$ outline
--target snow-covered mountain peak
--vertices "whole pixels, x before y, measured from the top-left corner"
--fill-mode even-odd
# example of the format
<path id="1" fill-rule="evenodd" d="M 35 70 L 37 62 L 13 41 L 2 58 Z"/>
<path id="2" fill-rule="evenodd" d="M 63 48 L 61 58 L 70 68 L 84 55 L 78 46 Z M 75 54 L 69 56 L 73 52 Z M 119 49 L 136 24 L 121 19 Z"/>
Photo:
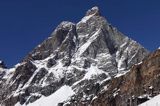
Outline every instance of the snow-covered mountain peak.
<path id="1" fill-rule="evenodd" d="M 5 98 L 0 98 L 4 100 L 2 100 L 1 104 L 7 104 L 10 99 L 14 100 L 12 104 L 19 102 L 19 104 L 32 104 L 38 99 L 45 96 L 49 96 L 48 98 L 52 97 L 51 95 L 59 91 L 58 89 L 65 87 L 65 88 L 73 90 L 72 96 L 63 101 L 66 104 L 70 103 L 73 99 L 77 101 L 82 100 L 92 100 L 95 95 L 100 92 L 104 89 L 104 83 L 109 80 L 113 77 L 117 75 L 125 72 L 129 70 L 133 65 L 142 61 L 149 52 L 139 44 L 124 35 L 115 28 L 109 24 L 105 18 L 100 15 L 98 7 L 93 7 L 92 9 L 88 10 L 87 15 L 79 22 L 74 24 L 74 23 L 66 21 L 60 23 L 53 32 L 50 37 L 40 44 L 24 58 L 23 62 L 18 65 L 11 71 L 13 72 L 9 74 L 9 78 L 7 79 L 2 78 L 3 82 L 0 94 L 5 95 Z M 6 94 L 2 89 L 4 89 L 4 87 L 7 92 L 9 90 L 10 92 Z M 8 83 L 5 85 L 6 82 L 10 82 Z M 6 73 L 5 77 L 8 75 Z M 58 104 L 54 104 L 55 106 Z M 35 103 L 38 104 L 38 102 Z M 75 104 L 72 105 L 75 106 Z"/>

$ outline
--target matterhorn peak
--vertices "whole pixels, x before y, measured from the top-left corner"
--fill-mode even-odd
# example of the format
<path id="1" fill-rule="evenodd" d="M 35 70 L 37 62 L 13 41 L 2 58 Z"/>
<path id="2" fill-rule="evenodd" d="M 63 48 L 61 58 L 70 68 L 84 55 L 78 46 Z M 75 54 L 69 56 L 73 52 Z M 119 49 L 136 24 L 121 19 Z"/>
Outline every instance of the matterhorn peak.
<path id="1" fill-rule="evenodd" d="M 99 8 L 96 6 L 93 7 L 87 11 L 86 16 L 93 15 L 99 16 L 100 14 Z"/>
<path id="2" fill-rule="evenodd" d="M 7 69 L 5 75 L 0 75 L 0 106 L 47 106 L 81 106 L 82 101 L 87 106 L 99 95 L 96 94 L 101 94 L 104 89 L 108 90 L 108 84 L 113 77 L 118 77 L 129 71 L 132 66 L 140 62 L 148 55 L 148 51 L 142 46 L 131 39 L 124 35 L 108 23 L 104 17 L 100 15 L 99 9 L 98 7 L 94 7 L 86 12 L 86 16 L 83 17 L 78 23 L 74 23 L 66 21 L 61 22 L 52 33 L 51 36 L 40 44 L 24 58 L 23 62 L 10 69 Z M 4 70 L 2 67 L 2 73 Z M 119 91 L 115 91 L 116 94 Z"/>

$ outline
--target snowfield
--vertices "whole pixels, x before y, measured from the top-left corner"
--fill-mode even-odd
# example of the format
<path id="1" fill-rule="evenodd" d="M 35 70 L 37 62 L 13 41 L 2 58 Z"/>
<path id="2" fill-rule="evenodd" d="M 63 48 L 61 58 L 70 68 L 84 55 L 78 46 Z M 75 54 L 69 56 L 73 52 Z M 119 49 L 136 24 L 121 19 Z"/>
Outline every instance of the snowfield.
<path id="1" fill-rule="evenodd" d="M 47 97 L 42 96 L 44 97 L 42 97 L 36 101 L 27 105 L 28 106 L 57 106 L 58 104 L 59 103 L 60 103 L 66 100 L 71 96 L 75 94 L 71 87 L 65 85 L 61 87 L 61 88 L 51 95 Z M 14 106 L 27 106 L 25 105 L 21 105 L 18 103 Z"/>
<path id="2" fill-rule="evenodd" d="M 150 100 L 146 102 L 139 105 L 140 106 L 160 106 L 160 95 L 156 96 Z"/>

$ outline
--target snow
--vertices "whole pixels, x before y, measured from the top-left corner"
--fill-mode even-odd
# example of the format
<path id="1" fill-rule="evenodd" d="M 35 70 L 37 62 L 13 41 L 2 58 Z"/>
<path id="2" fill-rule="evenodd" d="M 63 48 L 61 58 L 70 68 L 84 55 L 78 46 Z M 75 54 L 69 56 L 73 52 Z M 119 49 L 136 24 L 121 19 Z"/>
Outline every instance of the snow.
<path id="1" fill-rule="evenodd" d="M 120 89 L 119 89 L 117 90 L 113 93 L 114 98 L 115 97 L 119 94 Z"/>
<path id="2" fill-rule="evenodd" d="M 156 96 L 150 100 L 146 102 L 139 105 L 140 106 L 160 106 L 160 95 Z"/>
<path id="3" fill-rule="evenodd" d="M 127 68 L 123 66 L 124 64 L 125 57 L 122 57 L 118 62 L 118 71 L 120 72 L 126 69 Z"/>
<path id="4" fill-rule="evenodd" d="M 27 63 L 25 62 L 21 62 L 23 63 L 19 63 L 14 66 L 14 68 L 16 68 L 25 64 Z"/>
<path id="5" fill-rule="evenodd" d="M 65 85 L 63 86 L 53 94 L 47 97 L 44 97 L 44 96 L 40 98 L 40 99 L 35 102 L 28 105 L 29 106 L 55 106 L 59 105 L 57 104 L 66 100 L 71 96 L 75 93 L 74 92 L 71 88 L 71 87 Z"/>
<path id="6" fill-rule="evenodd" d="M 70 26 L 70 25 L 74 25 L 74 23 L 68 21 L 64 21 L 60 24 L 62 24 L 64 28 Z"/>
<path id="7" fill-rule="evenodd" d="M 125 42 L 119 47 L 122 48 L 128 44 L 128 42 Z"/>
<path id="8" fill-rule="evenodd" d="M 54 55 L 50 55 L 49 57 L 43 60 L 37 60 L 33 62 L 34 66 L 35 64 L 37 68 L 38 66 L 38 69 L 45 68 L 47 70 L 48 70 L 49 73 L 53 72 L 51 73 L 53 73 L 55 78 L 59 79 L 59 78 L 63 77 L 64 73 L 64 72 L 66 69 L 66 67 L 63 67 L 62 60 L 58 60 L 56 65 L 53 67 L 49 68 L 47 67 L 47 63 L 49 59 L 53 58 Z M 34 72 L 36 73 L 32 76 L 34 77 L 34 75 L 38 72 L 38 71 L 38 70 Z"/>
<path id="9" fill-rule="evenodd" d="M 149 89 L 153 89 L 153 86 L 150 86 Z"/>
<path id="10" fill-rule="evenodd" d="M 91 15 L 83 17 L 81 21 L 79 22 L 85 23 L 94 15 Z"/>
<path id="11" fill-rule="evenodd" d="M 63 77 L 64 75 L 64 71 L 68 68 L 64 67 L 63 66 L 63 65 L 61 61 L 63 60 L 60 60 L 58 61 L 56 66 L 50 68 L 48 71 L 53 73 L 55 78 L 57 78 L 58 79 Z"/>
<path id="12" fill-rule="evenodd" d="M 34 78 L 38 72 L 39 72 L 40 68 L 36 70 L 28 81 L 23 87 L 23 88 L 27 88 L 31 83 Z"/>
<path id="13" fill-rule="evenodd" d="M 30 84 L 30 83 L 34 77 L 39 71 L 41 68 L 45 68 L 48 72 L 49 73 L 53 73 L 55 80 L 59 80 L 60 79 L 64 76 L 65 72 L 67 69 L 67 67 L 63 67 L 62 60 L 63 59 L 57 60 L 57 61 L 56 65 L 54 67 L 48 68 L 47 65 L 48 60 L 53 58 L 55 56 L 51 54 L 50 56 L 43 60 L 38 60 L 31 62 L 35 65 L 37 65 L 35 66 L 39 68 L 34 72 L 34 73 L 30 79 L 26 84 L 28 84 L 26 86 Z M 47 85 L 44 79 L 42 82 L 40 81 L 42 85 L 42 86 L 46 86 Z"/>
<path id="14" fill-rule="evenodd" d="M 130 70 L 126 71 L 122 71 L 118 73 L 115 77 L 116 78 L 120 77 L 128 73 Z"/>
<path id="15" fill-rule="evenodd" d="M 150 98 L 148 94 L 144 94 L 138 97 L 139 98 Z"/>
<path id="16" fill-rule="evenodd" d="M 92 10 L 98 10 L 98 7 L 96 6 L 91 9 Z"/>
<path id="17" fill-rule="evenodd" d="M 126 67 L 125 61 L 126 59 L 126 55 L 124 54 L 123 53 L 121 57 L 121 52 L 119 51 L 116 52 L 116 57 L 117 67 L 119 72 L 124 71 L 125 71 Z M 126 52 L 126 51 L 127 50 L 123 51 Z"/>
<path id="18" fill-rule="evenodd" d="M 92 79 L 96 76 L 103 74 L 103 73 L 107 75 L 108 76 L 107 80 L 110 79 L 109 74 L 106 72 L 97 68 L 97 66 L 95 66 L 91 65 L 91 67 L 85 70 L 87 72 L 84 77 L 80 80 L 74 83 L 72 86 L 74 86 L 78 84 L 82 81 L 88 79 L 86 80 Z"/>
<path id="19" fill-rule="evenodd" d="M 57 106 L 58 104 L 59 103 L 60 103 L 67 100 L 68 99 L 70 99 L 68 98 L 75 94 L 73 90 L 72 90 L 70 86 L 65 85 L 63 86 L 58 90 L 54 93 L 47 97 L 42 96 L 41 98 L 34 102 L 27 105 L 28 106 Z M 21 105 L 18 103 L 14 106 L 21 106 L 22 106 L 22 105 Z M 23 105 L 23 106 L 24 106 L 26 105 Z"/>
<path id="20" fill-rule="evenodd" d="M 18 102 L 18 103 L 14 105 L 16 106 L 23 106 Z"/>
<path id="21" fill-rule="evenodd" d="M 83 79 L 92 79 L 93 77 L 97 75 L 102 75 L 100 74 L 104 73 L 109 76 L 108 73 L 105 72 L 97 68 L 97 66 L 95 66 L 91 65 L 91 67 L 87 69 L 87 73 L 85 75 Z"/>
<path id="22" fill-rule="evenodd" d="M 139 65 L 143 63 L 142 61 L 136 64 L 134 65 Z"/>
<path id="23" fill-rule="evenodd" d="M 94 97 L 93 97 L 92 101 L 93 101 L 99 97 L 96 96 Z"/>
<path id="24" fill-rule="evenodd" d="M 129 63 L 135 58 L 138 53 L 138 49 L 133 56 L 128 60 L 128 64 Z"/>
<path id="25" fill-rule="evenodd" d="M 6 83 L 8 84 L 15 71 L 15 68 L 12 68 L 8 69 L 4 69 L 5 73 L 6 72 L 4 76 L 3 75 L 3 79 L 7 79 Z M 12 83 L 11 84 L 12 86 Z"/>

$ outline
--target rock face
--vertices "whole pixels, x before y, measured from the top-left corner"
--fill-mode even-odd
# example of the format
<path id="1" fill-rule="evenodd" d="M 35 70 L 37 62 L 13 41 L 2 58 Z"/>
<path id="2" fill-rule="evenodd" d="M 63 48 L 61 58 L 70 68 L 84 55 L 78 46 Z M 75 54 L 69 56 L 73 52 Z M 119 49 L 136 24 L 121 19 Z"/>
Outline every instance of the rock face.
<path id="1" fill-rule="evenodd" d="M 146 58 L 142 63 L 134 65 L 131 69 L 131 71 L 124 75 L 116 78 L 114 78 L 107 83 L 109 84 L 106 84 L 107 88 L 104 92 L 99 93 L 97 97 L 94 101 L 91 102 L 92 106 L 136 106 L 149 99 L 159 94 L 160 94 L 160 54 L 160 50 L 157 50 Z"/>
<path id="2" fill-rule="evenodd" d="M 56 94 L 59 89 L 64 86 L 68 86 L 75 92 L 72 96 L 58 104 L 54 104 L 52 105 L 67 106 L 82 106 L 86 106 L 90 104 L 102 106 L 112 105 L 115 106 L 113 103 L 118 104 L 120 100 L 118 98 L 114 103 L 112 98 L 106 97 L 109 102 L 102 104 L 103 100 L 104 100 L 103 95 L 113 94 L 111 93 L 117 92 L 119 86 L 122 80 L 127 81 L 122 77 L 117 77 L 121 74 L 128 72 L 133 65 L 140 62 L 147 56 L 149 52 L 139 44 L 135 41 L 131 39 L 124 35 L 111 25 L 107 21 L 104 17 L 102 17 L 98 8 L 99 7 L 94 7 L 88 11 L 81 21 L 77 23 L 67 22 L 62 22 L 54 31 L 51 36 L 39 45 L 24 58 L 23 61 L 7 71 L 0 80 L 0 104 L 3 106 L 14 106 L 15 104 L 24 105 L 33 105 L 40 98 L 47 97 L 53 94 Z M 106 86 L 109 86 L 108 90 L 106 91 L 105 90 Z M 137 71 L 137 75 L 139 75 L 140 71 Z M 133 76 L 131 76 L 131 80 L 133 78 L 135 80 Z M 142 78 L 138 76 L 137 76 L 136 78 Z M 111 91 L 113 87 L 115 90 Z M 98 99 L 94 98 L 98 96 Z M 131 95 L 126 95 L 129 97 Z M 104 93 L 101 91 L 105 91 Z"/>
<path id="3" fill-rule="evenodd" d="M 7 67 L 6 66 L 4 62 L 5 61 L 0 60 L 0 81 L 2 79 L 6 72 L 5 72 Z"/>

